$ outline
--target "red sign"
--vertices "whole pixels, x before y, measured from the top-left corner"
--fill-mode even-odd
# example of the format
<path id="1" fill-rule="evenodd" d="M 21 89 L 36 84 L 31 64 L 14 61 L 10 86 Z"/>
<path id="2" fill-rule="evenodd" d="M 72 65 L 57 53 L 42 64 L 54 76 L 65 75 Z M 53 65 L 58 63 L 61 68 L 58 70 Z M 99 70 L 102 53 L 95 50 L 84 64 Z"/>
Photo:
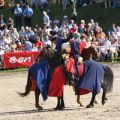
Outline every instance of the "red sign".
<path id="1" fill-rule="evenodd" d="M 36 57 L 40 54 L 39 53 L 38 51 L 36 52 L 37 51 L 34 51 L 30 52 L 15 52 L 7 53 L 3 55 L 3 64 L 4 68 L 8 68 L 23 67 L 28 67 L 35 62 Z"/>

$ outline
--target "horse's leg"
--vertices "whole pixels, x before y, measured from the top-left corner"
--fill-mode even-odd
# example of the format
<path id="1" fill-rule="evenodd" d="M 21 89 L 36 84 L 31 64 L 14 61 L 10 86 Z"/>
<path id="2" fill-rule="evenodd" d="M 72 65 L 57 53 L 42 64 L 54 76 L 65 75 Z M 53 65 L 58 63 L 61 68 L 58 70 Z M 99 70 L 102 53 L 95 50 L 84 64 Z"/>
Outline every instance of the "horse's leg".
<path id="1" fill-rule="evenodd" d="M 56 105 L 55 110 L 63 110 L 65 107 L 63 95 L 63 93 L 62 91 L 62 96 L 58 97 L 57 98 L 57 107 Z"/>
<path id="2" fill-rule="evenodd" d="M 104 105 L 107 99 L 106 96 L 106 91 L 107 90 L 103 89 L 102 100 L 102 105 Z"/>
<path id="3" fill-rule="evenodd" d="M 63 93 L 62 91 L 61 102 L 61 109 L 64 109 L 65 107 L 64 98 Z"/>
<path id="4" fill-rule="evenodd" d="M 60 97 L 57 97 L 57 106 L 53 109 L 55 110 L 59 110 L 60 108 Z"/>
<path id="5" fill-rule="evenodd" d="M 103 90 L 102 99 L 102 105 L 104 105 L 106 100 L 107 100 L 106 95 L 106 89 L 104 84 L 101 85 L 101 86 Z"/>
<path id="6" fill-rule="evenodd" d="M 39 100 L 40 90 L 39 92 L 38 88 L 36 88 L 35 93 L 35 107 L 39 109 L 39 110 L 43 110 L 42 106 L 39 105 Z"/>
<path id="7" fill-rule="evenodd" d="M 83 107 L 83 105 L 80 100 L 80 95 L 77 95 L 77 103 L 81 106 L 79 107 Z"/>
<path id="8" fill-rule="evenodd" d="M 90 102 L 86 107 L 87 108 L 89 108 L 94 107 L 94 103 L 96 95 L 96 92 L 92 92 L 92 98 Z"/>

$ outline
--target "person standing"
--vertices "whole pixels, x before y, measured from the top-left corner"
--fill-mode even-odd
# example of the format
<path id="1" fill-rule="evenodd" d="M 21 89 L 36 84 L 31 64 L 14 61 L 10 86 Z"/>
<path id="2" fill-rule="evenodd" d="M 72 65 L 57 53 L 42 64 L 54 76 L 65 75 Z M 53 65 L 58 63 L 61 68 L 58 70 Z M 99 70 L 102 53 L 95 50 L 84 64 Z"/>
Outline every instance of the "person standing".
<path id="1" fill-rule="evenodd" d="M 15 19 L 15 27 L 18 29 L 20 29 L 22 25 L 22 9 L 21 9 L 19 4 L 16 4 L 16 7 L 14 11 Z"/>
<path id="2" fill-rule="evenodd" d="M 29 4 L 26 4 L 26 8 L 24 9 L 23 14 L 24 18 L 25 26 L 27 26 L 31 27 L 32 23 L 32 21 L 33 9 L 29 7 Z"/>
<path id="3" fill-rule="evenodd" d="M 3 14 L 0 14 L 0 30 L 4 30 L 5 26 L 6 26 L 6 19 L 5 19 Z"/>
<path id="4" fill-rule="evenodd" d="M 47 13 L 48 12 L 43 11 L 43 24 L 48 27 L 50 26 L 50 18 Z"/>

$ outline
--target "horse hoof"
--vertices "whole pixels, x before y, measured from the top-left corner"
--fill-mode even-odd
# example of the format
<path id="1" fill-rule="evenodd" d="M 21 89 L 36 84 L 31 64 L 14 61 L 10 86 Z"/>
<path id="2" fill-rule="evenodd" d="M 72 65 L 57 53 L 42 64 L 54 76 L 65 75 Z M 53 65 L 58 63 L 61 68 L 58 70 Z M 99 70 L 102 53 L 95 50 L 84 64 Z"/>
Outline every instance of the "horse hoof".
<path id="1" fill-rule="evenodd" d="M 77 103 L 81 106 L 79 107 L 83 107 L 83 104 L 81 102 L 77 101 Z"/>
<path id="2" fill-rule="evenodd" d="M 55 111 L 60 109 L 60 106 L 56 106 L 54 109 Z"/>
<path id="3" fill-rule="evenodd" d="M 37 106 L 35 107 L 39 110 L 43 110 L 43 107 L 41 106 Z"/>
<path id="4" fill-rule="evenodd" d="M 103 106 L 105 104 L 105 100 L 103 100 L 102 103 Z"/>
<path id="5" fill-rule="evenodd" d="M 89 104 L 85 107 L 88 108 L 93 108 L 95 106 L 90 104 Z"/>
<path id="6" fill-rule="evenodd" d="M 102 101 L 102 105 L 104 105 L 107 100 L 107 98 L 104 98 Z"/>
<path id="7" fill-rule="evenodd" d="M 107 101 L 107 98 L 105 98 L 105 101 Z"/>
<path id="8" fill-rule="evenodd" d="M 61 105 L 59 110 L 64 110 L 65 109 L 65 105 Z"/>
<path id="9" fill-rule="evenodd" d="M 64 109 L 65 107 L 65 105 L 61 105 L 61 108 Z"/>
<path id="10" fill-rule="evenodd" d="M 62 106 L 57 106 L 57 107 L 53 109 L 55 110 L 62 110 L 66 107 L 64 106 L 60 105 Z"/>
<path id="11" fill-rule="evenodd" d="M 84 107 L 85 106 L 81 103 L 79 103 L 80 107 Z"/>
<path id="12" fill-rule="evenodd" d="M 99 104 L 99 103 L 96 99 L 94 102 L 95 104 Z"/>

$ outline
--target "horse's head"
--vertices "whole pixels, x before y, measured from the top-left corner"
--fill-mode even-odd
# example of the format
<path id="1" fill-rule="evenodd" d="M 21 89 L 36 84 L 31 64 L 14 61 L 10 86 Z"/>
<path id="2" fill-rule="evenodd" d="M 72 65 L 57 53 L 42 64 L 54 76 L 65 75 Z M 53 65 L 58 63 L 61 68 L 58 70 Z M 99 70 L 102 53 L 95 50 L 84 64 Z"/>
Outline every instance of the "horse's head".
<path id="1" fill-rule="evenodd" d="M 44 46 L 40 52 L 39 56 L 37 58 L 37 62 L 40 62 L 46 59 L 48 60 L 52 59 L 55 53 L 55 50 L 53 49 L 49 46 L 45 46 L 45 48 Z"/>

